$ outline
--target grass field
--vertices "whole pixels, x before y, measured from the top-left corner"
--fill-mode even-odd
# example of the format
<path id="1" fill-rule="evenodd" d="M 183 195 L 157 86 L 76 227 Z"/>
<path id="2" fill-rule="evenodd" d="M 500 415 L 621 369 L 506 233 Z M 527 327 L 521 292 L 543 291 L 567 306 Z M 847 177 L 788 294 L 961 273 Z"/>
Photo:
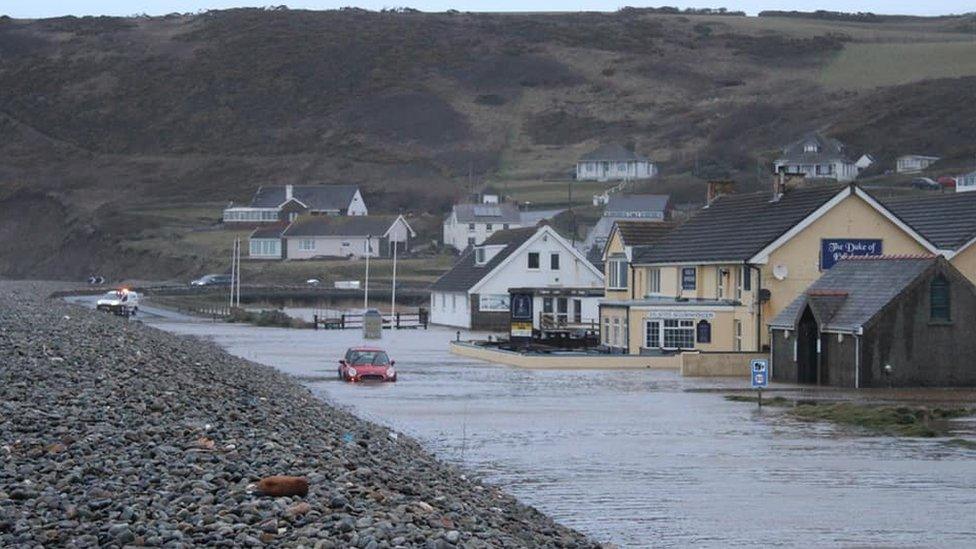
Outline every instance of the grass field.
<path id="1" fill-rule="evenodd" d="M 976 40 L 963 42 L 893 43 L 857 43 L 847 44 L 843 51 L 822 71 L 820 81 L 825 86 L 834 89 L 861 89 L 902 84 L 933 78 L 959 77 L 976 75 Z"/>
<path id="2" fill-rule="evenodd" d="M 548 182 L 536 180 L 532 181 L 518 181 L 494 184 L 507 195 L 520 202 L 531 202 L 533 206 L 564 206 L 569 203 L 570 185 L 572 185 L 572 203 L 587 205 L 592 204 L 592 195 L 599 194 L 612 187 L 615 183 L 586 182 L 570 181 L 572 180 Z"/>

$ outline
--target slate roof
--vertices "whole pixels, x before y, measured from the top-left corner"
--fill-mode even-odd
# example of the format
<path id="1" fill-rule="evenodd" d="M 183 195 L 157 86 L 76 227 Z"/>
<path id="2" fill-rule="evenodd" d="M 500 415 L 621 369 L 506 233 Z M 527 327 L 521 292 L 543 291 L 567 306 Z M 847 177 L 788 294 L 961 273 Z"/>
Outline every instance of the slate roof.
<path id="1" fill-rule="evenodd" d="M 648 194 L 615 194 L 610 197 L 603 214 L 606 217 L 627 217 L 628 214 L 635 212 L 666 212 L 668 208 L 670 200 L 670 195 Z"/>
<path id="2" fill-rule="evenodd" d="M 800 296 L 778 314 L 770 323 L 772 327 L 793 330 L 808 302 L 822 330 L 851 332 L 867 323 L 909 285 L 936 263 L 940 258 L 928 256 L 879 256 L 881 257 L 849 258 L 842 259 L 816 281 Z"/>
<path id="3" fill-rule="evenodd" d="M 470 223 L 474 222 L 485 223 L 521 223 L 521 215 L 516 205 L 504 202 L 497 204 L 472 204 L 468 203 L 454 205 L 454 212 L 459 223 Z"/>
<path id="4" fill-rule="evenodd" d="M 673 230 L 655 246 L 641 248 L 635 251 L 633 259 L 636 264 L 717 261 L 745 262 L 809 215 L 844 189 L 847 184 L 830 184 L 790 190 L 777 201 L 772 201 L 770 192 L 724 195 L 718 198 L 692 218 Z"/>
<path id="5" fill-rule="evenodd" d="M 645 246 L 655 244 L 670 233 L 676 224 L 670 222 L 652 221 L 625 220 L 616 222 L 617 228 L 623 242 L 626 246 Z"/>
<path id="6" fill-rule="evenodd" d="M 536 227 L 522 228 L 498 231 L 494 233 L 483 242 L 480 246 L 505 245 L 505 248 L 501 250 L 484 265 L 476 265 L 474 249 L 468 249 L 459 259 L 452 268 L 431 285 L 431 290 L 440 291 L 466 292 L 480 281 L 493 269 L 527 241 L 540 229 Z"/>
<path id="7" fill-rule="evenodd" d="M 292 196 L 307 206 L 310 210 L 317 211 L 336 210 L 344 212 L 348 207 L 359 188 L 354 185 L 293 185 Z M 286 199 L 286 185 L 274 185 L 272 186 L 261 186 L 252 198 L 251 207 L 272 208 L 280 206 Z"/>
<path id="8" fill-rule="evenodd" d="M 308 215 L 297 218 L 283 233 L 283 237 L 344 236 L 369 236 L 380 237 L 384 235 L 398 218 L 398 216 L 340 216 Z"/>
<path id="9" fill-rule="evenodd" d="M 811 132 L 783 148 L 781 157 L 776 160 L 777 163 L 786 164 L 815 164 L 840 160 L 851 162 L 842 143 L 836 139 L 828 138 L 817 132 Z M 811 142 L 816 143 L 819 148 L 819 152 L 805 152 L 805 146 Z"/>
<path id="10" fill-rule="evenodd" d="M 947 250 L 955 250 L 976 236 L 976 193 L 965 192 L 943 194 L 903 196 L 878 200 L 896 216 L 940 249 Z"/>
<path id="11" fill-rule="evenodd" d="M 638 154 L 619 144 L 606 144 L 581 156 L 579 161 L 648 161 L 648 158 Z"/>
<path id="12" fill-rule="evenodd" d="M 256 228 L 250 235 L 249 238 L 254 239 L 276 239 L 281 237 L 283 232 L 289 224 L 285 222 L 279 222 L 273 224 Z"/>

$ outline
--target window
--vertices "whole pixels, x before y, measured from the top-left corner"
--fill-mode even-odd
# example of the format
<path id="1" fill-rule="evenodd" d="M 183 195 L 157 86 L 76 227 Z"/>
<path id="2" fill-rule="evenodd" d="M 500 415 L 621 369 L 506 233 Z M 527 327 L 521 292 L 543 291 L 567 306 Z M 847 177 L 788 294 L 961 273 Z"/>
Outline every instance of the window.
<path id="1" fill-rule="evenodd" d="M 556 301 L 557 309 L 557 313 L 556 317 L 557 323 L 564 324 L 568 321 L 568 299 L 564 297 L 559 297 Z"/>
<path id="2" fill-rule="evenodd" d="M 491 223 L 487 223 L 489 224 L 486 224 L 486 231 L 488 232 L 492 232 L 493 230 L 493 226 Z"/>
<path id="3" fill-rule="evenodd" d="M 930 319 L 938 321 L 947 321 L 951 319 L 951 310 L 950 290 L 948 281 L 942 274 L 938 274 L 930 283 Z"/>
<path id="4" fill-rule="evenodd" d="M 686 267 L 681 269 L 681 278 L 682 290 L 695 290 L 697 285 L 697 269 L 694 267 Z"/>
<path id="5" fill-rule="evenodd" d="M 654 320 L 652 321 L 648 321 L 646 325 L 646 348 L 661 348 L 660 331 L 661 326 L 659 321 Z"/>
<path id="6" fill-rule="evenodd" d="M 468 236 L 467 241 L 468 246 L 472 246 L 474 245 L 476 240 L 475 237 L 469 237 Z"/>
<path id="7" fill-rule="evenodd" d="M 348 247 L 350 246 L 350 242 L 345 242 L 345 241 L 341 243 L 342 248 L 343 247 Z"/>
<path id="8" fill-rule="evenodd" d="M 549 297 L 545 297 L 543 300 L 543 313 L 547 314 L 551 314 L 553 311 L 553 298 Z"/>
<path id="9" fill-rule="evenodd" d="M 475 223 L 469 223 L 468 226 L 468 230 L 471 232 L 475 231 Z"/>
<path id="10" fill-rule="evenodd" d="M 716 267 L 716 299 L 723 299 L 725 296 L 724 277 L 727 272 L 724 268 Z"/>
<path id="11" fill-rule="evenodd" d="M 456 312 L 456 295 L 452 293 L 451 300 L 451 308 L 452 312 Z"/>
<path id="12" fill-rule="evenodd" d="M 689 349 L 694 348 L 695 340 L 694 320 L 689 320 L 664 319 L 663 324 L 663 347 L 670 349 Z"/>
<path id="13" fill-rule="evenodd" d="M 659 268 L 649 268 L 647 271 L 647 292 L 650 294 L 659 294 L 661 291 L 661 272 Z"/>
<path id="14" fill-rule="evenodd" d="M 612 339 L 613 345 L 618 347 L 622 346 L 620 340 L 621 335 L 620 330 L 620 318 L 613 318 L 613 334 Z"/>
<path id="15" fill-rule="evenodd" d="M 485 257 L 486 259 L 486 253 L 484 248 L 476 248 L 475 253 L 475 261 L 477 265 L 482 265 L 486 262 Z"/>
<path id="16" fill-rule="evenodd" d="M 609 288 L 618 289 L 626 289 L 628 282 L 627 271 L 628 265 L 625 260 L 614 260 L 608 262 L 609 273 Z"/>
<path id="17" fill-rule="evenodd" d="M 510 227 L 510 225 L 506 223 L 504 224 L 503 225 L 503 230 L 508 230 Z"/>
<path id="18" fill-rule="evenodd" d="M 610 333 L 610 320 L 607 316 L 603 320 L 602 340 L 603 344 L 609 346 L 610 340 L 609 341 Z"/>
<path id="19" fill-rule="evenodd" d="M 743 351 L 743 334 L 742 321 L 737 319 L 734 322 L 734 351 Z"/>
<path id="20" fill-rule="evenodd" d="M 582 299 L 573 299 L 573 322 L 577 324 L 582 324 Z"/>
<path id="21" fill-rule="evenodd" d="M 537 252 L 529 252 L 527 259 L 527 265 L 528 269 L 540 269 L 540 254 Z"/>
<path id="22" fill-rule="evenodd" d="M 441 294 L 441 308 L 445 310 L 446 310 L 446 294 Z"/>
<path id="23" fill-rule="evenodd" d="M 550 270 L 560 270 L 560 254 L 556 253 L 552 253 L 550 256 Z"/>
<path id="24" fill-rule="evenodd" d="M 711 324 L 706 320 L 700 320 L 697 325 L 696 331 L 697 343 L 711 343 Z"/>
<path id="25" fill-rule="evenodd" d="M 743 291 L 751 291 L 751 278 L 752 268 L 748 265 L 743 265 L 740 279 Z"/>
<path id="26" fill-rule="evenodd" d="M 303 251 L 311 251 L 315 250 L 315 239 L 300 239 L 298 243 L 298 250 Z"/>

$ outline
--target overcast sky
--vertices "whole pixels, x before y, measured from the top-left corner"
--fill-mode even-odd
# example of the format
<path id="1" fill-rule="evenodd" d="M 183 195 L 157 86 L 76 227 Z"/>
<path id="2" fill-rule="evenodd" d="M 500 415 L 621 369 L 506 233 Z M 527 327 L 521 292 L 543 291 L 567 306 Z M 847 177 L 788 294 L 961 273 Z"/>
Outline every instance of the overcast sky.
<path id="1" fill-rule="evenodd" d="M 344 6 L 354 6 L 375 10 L 387 7 L 406 6 L 426 11 L 444 11 L 450 9 L 465 11 L 613 11 L 622 6 L 636 6 L 721 7 L 745 11 L 751 15 L 768 9 L 810 11 L 819 9 L 850 12 L 860 11 L 889 14 L 936 15 L 964 13 L 976 10 L 976 3 L 972 0 L 810 0 L 801 2 L 796 0 L 737 0 L 702 2 L 663 0 L 651 3 L 623 0 L 405 0 L 399 1 L 377 0 L 304 0 L 288 2 L 280 0 L 261 3 L 236 0 L 0 0 L 0 13 L 19 18 L 34 18 L 67 15 L 130 15 L 144 13 L 152 15 L 234 7 L 276 5 L 284 4 L 295 9 L 331 9 Z"/>

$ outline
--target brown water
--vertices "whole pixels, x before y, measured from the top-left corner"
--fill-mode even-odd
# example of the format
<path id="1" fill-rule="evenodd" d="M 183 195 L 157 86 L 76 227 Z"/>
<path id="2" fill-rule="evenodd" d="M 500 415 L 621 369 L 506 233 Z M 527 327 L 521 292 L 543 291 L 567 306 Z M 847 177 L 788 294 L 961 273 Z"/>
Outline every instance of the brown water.
<path id="1" fill-rule="evenodd" d="M 950 445 L 943 439 L 895 439 L 842 430 L 826 424 L 795 422 L 775 409 L 725 401 L 720 394 L 687 391 L 716 386 L 743 387 L 747 381 L 688 380 L 668 371 L 524 371 L 472 361 L 446 352 L 454 330 L 385 332 L 381 343 L 397 361 L 399 380 L 396 384 L 354 385 L 333 381 L 337 358 L 346 347 L 362 343 L 359 332 L 302 331 L 197 322 L 170 315 L 146 318 L 146 322 L 167 330 L 210 338 L 237 355 L 274 366 L 302 378 L 316 394 L 359 415 L 414 436 L 441 458 L 460 463 L 569 526 L 622 546 L 797 546 L 976 547 L 976 451 Z"/>

